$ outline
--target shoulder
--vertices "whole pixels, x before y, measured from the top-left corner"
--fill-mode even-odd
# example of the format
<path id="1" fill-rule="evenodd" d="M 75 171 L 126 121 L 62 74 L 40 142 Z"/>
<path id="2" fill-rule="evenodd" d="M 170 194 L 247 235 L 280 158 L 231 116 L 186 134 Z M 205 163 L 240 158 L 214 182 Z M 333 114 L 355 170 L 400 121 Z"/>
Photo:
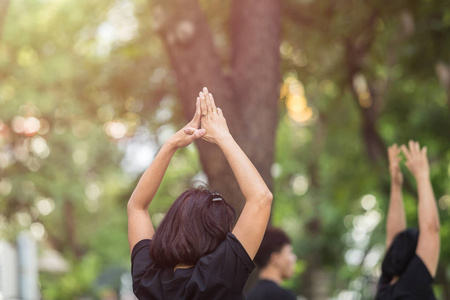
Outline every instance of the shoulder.
<path id="1" fill-rule="evenodd" d="M 402 275 L 399 280 L 400 281 L 404 278 L 405 278 L 409 281 L 414 280 L 418 280 L 423 283 L 430 284 L 433 282 L 433 278 L 422 260 L 419 256 L 415 255 L 408 265 L 408 266 L 405 271 Z"/>
<path id="2" fill-rule="evenodd" d="M 139 255 L 144 251 L 141 251 L 145 249 L 149 250 L 151 245 L 152 241 L 151 239 L 143 239 L 136 243 L 132 250 L 131 255 L 132 262 L 139 253 Z"/>
<path id="3" fill-rule="evenodd" d="M 255 268 L 253 261 L 250 257 L 245 249 L 241 243 L 233 233 L 229 232 L 227 235 L 225 242 L 231 247 L 236 255 L 250 272 Z"/>
<path id="4" fill-rule="evenodd" d="M 144 239 L 140 241 L 133 247 L 131 255 L 131 264 L 132 262 L 131 270 L 133 282 L 133 288 L 139 285 L 141 281 L 145 274 L 152 265 L 153 263 L 150 257 L 149 252 L 152 240 L 148 239 Z"/>
<path id="5" fill-rule="evenodd" d="M 291 291 L 283 288 L 274 282 L 269 280 L 259 280 L 257 284 L 251 289 L 247 295 L 248 300 L 271 299 L 276 299 L 295 300 L 296 298 L 295 294 Z"/>
<path id="6" fill-rule="evenodd" d="M 394 294 L 404 295 L 405 293 L 411 297 L 410 299 L 419 299 L 423 300 L 428 299 L 435 299 L 432 287 L 433 279 L 427 268 L 419 257 L 416 254 L 413 259 L 412 259 L 404 273 L 400 277 L 398 281 L 393 285 Z"/>
<path id="7" fill-rule="evenodd" d="M 271 289 L 273 294 L 277 296 L 277 298 L 282 299 L 293 299 L 295 300 L 296 298 L 295 294 L 291 291 L 280 286 L 275 283 L 273 283 L 273 285 Z"/>
<path id="8" fill-rule="evenodd" d="M 203 274 L 201 277 L 205 276 L 209 279 L 224 286 L 228 289 L 236 292 L 241 293 L 250 273 L 252 272 L 255 266 L 245 250 L 237 238 L 232 233 L 228 233 L 223 242 L 211 253 L 201 257 L 196 266 L 195 271 Z"/>
<path id="9" fill-rule="evenodd" d="M 240 242 L 233 234 L 229 232 L 226 237 L 224 241 L 211 253 L 201 258 L 200 261 L 201 262 L 210 264 L 214 262 L 223 265 L 231 266 L 228 264 L 234 262 L 238 263 L 241 267 L 245 268 L 249 273 L 255 268 L 255 266 L 252 260 L 249 256 Z"/>

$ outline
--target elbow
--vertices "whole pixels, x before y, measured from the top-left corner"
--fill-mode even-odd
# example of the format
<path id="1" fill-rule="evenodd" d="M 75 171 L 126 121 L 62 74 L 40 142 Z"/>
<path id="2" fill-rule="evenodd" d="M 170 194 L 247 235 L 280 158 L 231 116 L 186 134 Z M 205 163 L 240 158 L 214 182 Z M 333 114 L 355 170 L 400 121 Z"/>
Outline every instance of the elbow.
<path id="1" fill-rule="evenodd" d="M 261 192 L 261 193 L 258 198 L 259 198 L 259 200 L 262 205 L 266 205 L 271 206 L 273 201 L 273 194 L 269 191 L 271 190 L 267 190 L 263 192 Z"/>
<path id="2" fill-rule="evenodd" d="M 435 222 L 437 223 L 433 225 L 431 229 L 435 232 L 438 233 L 440 232 L 440 224 L 439 222 Z"/>
<path id="3" fill-rule="evenodd" d="M 130 213 L 139 209 L 140 208 L 136 205 L 135 201 L 132 200 L 132 198 L 130 198 L 127 204 L 127 214 L 130 215 Z"/>
<path id="4" fill-rule="evenodd" d="M 141 210 L 145 211 L 148 210 L 149 206 L 148 204 L 143 204 L 141 200 L 140 202 L 139 199 L 133 198 L 133 195 L 132 195 L 127 204 L 127 211 L 128 215 L 133 211 Z"/>
<path id="5" fill-rule="evenodd" d="M 250 203 L 258 205 L 260 207 L 270 207 L 272 203 L 273 199 L 273 197 L 272 193 L 268 190 L 264 191 L 261 191 L 258 193 L 253 194 L 251 197 L 247 198 L 246 199 L 246 203 Z"/>
<path id="6" fill-rule="evenodd" d="M 426 232 L 430 234 L 439 234 L 440 230 L 440 224 L 437 220 L 437 222 L 432 222 L 427 224 L 421 228 L 420 227 L 421 232 Z"/>
<path id="7" fill-rule="evenodd" d="M 131 200 L 132 199 L 130 199 L 127 204 L 127 214 L 129 215 L 130 213 L 133 209 L 133 204 Z"/>
<path id="8" fill-rule="evenodd" d="M 268 192 L 265 194 L 266 201 L 271 205 L 273 201 L 273 195 L 270 191 L 266 191 Z"/>

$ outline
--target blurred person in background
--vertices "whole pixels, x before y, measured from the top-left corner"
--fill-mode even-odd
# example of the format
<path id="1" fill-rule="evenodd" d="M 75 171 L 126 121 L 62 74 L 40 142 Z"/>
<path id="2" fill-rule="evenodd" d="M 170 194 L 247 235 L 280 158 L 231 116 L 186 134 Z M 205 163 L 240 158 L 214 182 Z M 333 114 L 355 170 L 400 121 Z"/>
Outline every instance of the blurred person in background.
<path id="1" fill-rule="evenodd" d="M 400 150 L 395 144 L 388 149 L 390 176 L 391 174 L 391 192 L 386 231 L 386 246 L 387 252 L 382 263 L 382 273 L 378 285 L 376 300 L 394 299 L 418 299 L 422 300 L 435 299 L 432 287 L 433 279 L 436 273 L 439 259 L 440 243 L 439 233 L 440 229 L 440 223 L 435 198 L 430 180 L 428 159 L 427 158 L 427 147 L 421 149 L 418 142 L 410 141 L 409 148 L 403 145 Z M 419 229 L 407 228 L 402 195 L 403 176 L 401 172 L 399 164 L 401 160 L 400 154 L 401 150 L 405 154 L 407 167 L 414 177 L 417 183 L 418 195 L 418 215 Z"/>
<path id="2" fill-rule="evenodd" d="M 268 227 L 265 233 L 260 247 L 255 257 L 254 261 L 259 269 L 259 279 L 257 283 L 246 295 L 246 300 L 296 300 L 297 298 L 293 292 L 281 287 L 283 281 L 292 277 L 294 273 L 294 269 L 297 258 L 292 249 L 291 241 L 284 231 L 278 228 L 272 227 Z"/>
<path id="3" fill-rule="evenodd" d="M 132 265 L 133 291 L 139 299 L 177 300 L 182 299 L 202 300 L 211 299 L 244 299 L 242 291 L 250 273 L 254 268 L 253 259 L 259 247 L 267 225 L 271 209 L 272 195 L 259 173 L 232 137 L 228 129 L 222 110 L 216 106 L 212 96 L 205 87 L 196 101 L 196 111 L 192 121 L 166 141 L 151 164 L 142 176 L 128 202 L 128 234 Z M 149 215 L 148 208 L 158 189 L 171 159 L 178 148 L 185 147 L 200 138 L 215 144 L 221 149 L 235 176 L 246 201 L 239 219 L 234 225 L 235 213 L 233 208 L 220 193 L 203 188 L 190 189 L 184 192 L 176 199 L 163 220 L 155 232 Z"/>

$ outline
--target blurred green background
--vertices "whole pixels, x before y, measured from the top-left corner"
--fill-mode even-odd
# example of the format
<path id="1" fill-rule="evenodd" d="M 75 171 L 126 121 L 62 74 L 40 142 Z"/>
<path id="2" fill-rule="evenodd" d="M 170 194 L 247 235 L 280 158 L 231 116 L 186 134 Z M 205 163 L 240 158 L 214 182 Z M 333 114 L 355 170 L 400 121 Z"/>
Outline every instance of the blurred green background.
<path id="1" fill-rule="evenodd" d="M 130 258 L 127 240 L 126 203 L 140 175 L 167 137 L 185 123 L 185 114 L 180 104 L 178 78 L 171 65 L 170 39 L 165 45 L 157 28 L 161 22 L 160 6 L 181 11 L 183 1 L 92 0 L 1 0 L 0 6 L 0 238 L 13 242 L 20 231 L 29 230 L 38 241 L 40 257 L 51 249 L 57 251 L 68 265 L 57 272 L 43 268 L 40 273 L 42 299 L 104 299 L 120 289 L 120 274 L 130 271 Z M 413 138 L 428 147 L 432 181 L 441 218 L 442 249 L 439 269 L 435 281 L 435 290 L 440 299 L 450 299 L 450 44 L 450 2 L 442 0 L 411 1 L 301 0 L 281 0 L 281 40 L 279 44 L 280 70 L 278 113 L 274 163 L 269 166 L 273 180 L 274 204 L 271 223 L 285 229 L 291 237 L 299 260 L 296 276 L 285 285 L 308 299 L 372 299 L 380 271 L 380 262 L 384 252 L 385 224 L 390 182 L 385 151 L 387 146 L 395 142 L 401 144 Z M 206 181 L 196 146 L 190 146 L 176 154 L 154 202 L 150 206 L 152 218 L 158 224 L 176 196 L 197 179 Z M 228 1 L 198 1 L 224 65 L 230 61 L 232 10 L 236 8 Z M 404 197 L 409 226 L 417 226 L 417 200 L 414 180 L 403 167 L 406 178 Z M 254 6 L 243 13 L 251 14 Z"/>

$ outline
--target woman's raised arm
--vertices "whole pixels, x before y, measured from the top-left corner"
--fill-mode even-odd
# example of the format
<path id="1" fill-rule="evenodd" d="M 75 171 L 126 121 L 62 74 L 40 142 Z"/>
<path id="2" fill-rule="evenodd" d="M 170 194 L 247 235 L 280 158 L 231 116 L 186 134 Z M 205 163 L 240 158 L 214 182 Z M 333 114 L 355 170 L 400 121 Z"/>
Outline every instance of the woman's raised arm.
<path id="1" fill-rule="evenodd" d="M 402 188 L 403 180 L 403 176 L 400 169 L 399 163 L 401 159 L 399 155 L 401 151 L 395 143 L 394 145 L 388 148 L 389 167 L 391 180 L 391 187 L 389 208 L 387 217 L 386 232 L 386 249 L 390 249 L 389 248 L 393 240 L 398 233 L 406 229 L 406 220 L 403 202 Z"/>
<path id="2" fill-rule="evenodd" d="M 178 148 L 184 147 L 190 144 L 196 139 L 202 137 L 205 132 L 203 129 L 198 129 L 200 122 L 200 100 L 197 98 L 195 115 L 189 123 L 166 141 L 150 165 L 140 179 L 127 204 L 128 220 L 128 236 L 130 252 L 136 243 L 143 239 L 151 239 L 154 233 L 154 229 L 148 212 L 148 208 L 158 189 L 164 176 L 171 159 Z"/>
<path id="3" fill-rule="evenodd" d="M 440 222 L 434 194 L 429 176 L 429 166 L 427 156 L 427 147 L 421 149 L 418 142 L 409 141 L 409 149 L 405 146 L 401 147 L 407 159 L 406 165 L 416 179 L 418 191 L 418 210 L 419 236 L 416 253 L 422 260 L 430 273 L 434 278 L 438 266 L 440 247 Z"/>
<path id="4" fill-rule="evenodd" d="M 212 96 L 205 87 L 203 91 L 200 95 L 202 116 L 201 127 L 207 131 L 203 137 L 207 141 L 217 144 L 223 152 L 235 176 L 246 201 L 242 212 L 233 230 L 233 234 L 237 237 L 251 258 L 253 259 L 261 243 L 268 221 L 270 215 L 272 200 L 272 194 L 257 170 L 249 159 L 235 141 L 229 132 L 226 122 L 221 109 L 216 107 Z"/>

